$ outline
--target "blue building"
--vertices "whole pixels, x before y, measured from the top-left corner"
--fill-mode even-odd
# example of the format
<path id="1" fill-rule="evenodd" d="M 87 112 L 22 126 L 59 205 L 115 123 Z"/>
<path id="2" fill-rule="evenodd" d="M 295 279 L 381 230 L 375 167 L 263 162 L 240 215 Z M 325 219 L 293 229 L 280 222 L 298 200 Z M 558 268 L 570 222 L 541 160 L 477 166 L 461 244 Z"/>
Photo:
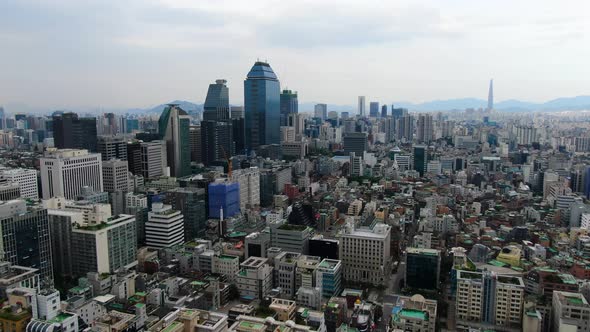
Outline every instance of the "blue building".
<path id="1" fill-rule="evenodd" d="M 218 79 L 214 84 L 210 84 L 209 86 L 204 105 L 203 120 L 220 121 L 230 119 L 229 91 L 226 85 L 227 81 L 223 79 Z"/>
<path id="2" fill-rule="evenodd" d="M 249 152 L 258 150 L 261 145 L 280 144 L 280 84 L 275 74 L 269 64 L 265 62 L 257 61 L 248 73 L 247 78 L 244 82 L 244 102 L 246 137 L 246 148 Z"/>
<path id="3" fill-rule="evenodd" d="M 280 126 L 288 126 L 288 120 L 289 114 L 298 114 L 298 96 L 296 91 L 288 90 L 283 90 L 280 96 Z"/>
<path id="4" fill-rule="evenodd" d="M 585 182 L 584 193 L 587 199 L 590 199 L 590 168 L 589 166 L 586 170 Z"/>
<path id="5" fill-rule="evenodd" d="M 231 217 L 239 213 L 240 207 L 240 196 L 239 183 L 225 182 L 216 182 L 208 184 L 208 194 L 209 218 L 221 219 L 221 217 L 226 218 Z"/>

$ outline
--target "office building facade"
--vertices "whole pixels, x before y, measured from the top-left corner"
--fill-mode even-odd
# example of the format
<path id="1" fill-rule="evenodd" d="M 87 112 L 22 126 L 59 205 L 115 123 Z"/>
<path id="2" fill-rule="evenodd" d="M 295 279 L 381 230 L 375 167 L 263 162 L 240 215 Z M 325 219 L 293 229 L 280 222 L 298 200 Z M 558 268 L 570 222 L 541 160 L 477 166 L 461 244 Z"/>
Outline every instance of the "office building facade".
<path id="1" fill-rule="evenodd" d="M 265 62 L 257 61 L 251 69 L 244 82 L 245 120 L 246 135 L 245 146 L 248 151 L 257 151 L 261 145 L 280 144 L 280 84 L 275 74 L 269 64 Z"/>
<path id="2" fill-rule="evenodd" d="M 40 160 L 42 195 L 43 199 L 47 199 L 58 196 L 62 196 L 68 199 L 75 199 L 82 192 L 82 188 L 86 186 L 91 187 L 94 191 L 103 192 L 102 163 L 100 154 L 94 153 L 90 153 L 86 150 L 76 150 L 66 149 L 62 150 L 48 149 Z"/>

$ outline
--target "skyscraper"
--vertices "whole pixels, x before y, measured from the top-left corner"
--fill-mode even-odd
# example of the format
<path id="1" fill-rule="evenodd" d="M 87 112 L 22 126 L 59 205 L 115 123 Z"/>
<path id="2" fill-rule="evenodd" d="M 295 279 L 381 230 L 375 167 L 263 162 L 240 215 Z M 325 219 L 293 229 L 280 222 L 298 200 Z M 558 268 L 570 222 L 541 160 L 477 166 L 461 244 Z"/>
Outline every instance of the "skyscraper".
<path id="1" fill-rule="evenodd" d="M 170 104 L 165 107 L 159 120 L 159 134 L 161 139 L 166 141 L 167 159 L 167 163 L 170 168 L 171 176 L 178 177 L 189 175 L 191 171 L 190 166 L 190 155 L 189 136 L 190 118 L 187 113 L 175 104 Z"/>
<path id="2" fill-rule="evenodd" d="M 68 148 L 75 149 L 86 149 L 92 152 L 97 152 L 97 129 L 96 118 L 79 118 L 76 113 L 67 112 L 69 113 L 57 114 L 52 117 L 54 141 L 55 148 L 64 149 Z"/>
<path id="3" fill-rule="evenodd" d="M 208 90 L 204 105 L 203 120 L 209 120 L 218 121 L 225 120 L 229 119 L 230 115 L 229 106 L 229 91 L 226 85 L 227 81 L 223 79 L 218 79 L 214 84 L 210 84 Z"/>
<path id="4" fill-rule="evenodd" d="M 224 161 L 229 158 L 234 154 L 234 145 L 232 123 L 223 121 L 201 121 L 201 159 L 204 164 L 208 166 L 217 161 Z"/>
<path id="5" fill-rule="evenodd" d="M 487 109 L 488 111 L 492 111 L 494 106 L 493 97 L 493 78 L 490 82 L 488 96 L 488 104 Z"/>
<path id="6" fill-rule="evenodd" d="M 322 120 L 326 120 L 327 118 L 327 104 L 316 104 L 314 107 L 314 116 L 317 118 L 321 118 Z"/>
<path id="7" fill-rule="evenodd" d="M 370 102 L 370 117 L 379 117 L 379 102 Z"/>
<path id="8" fill-rule="evenodd" d="M 246 148 L 249 152 L 258 150 L 261 145 L 276 144 L 280 144 L 280 84 L 275 74 L 269 64 L 265 62 L 257 61 L 251 69 L 244 83 L 244 87 L 246 142 Z"/>
<path id="9" fill-rule="evenodd" d="M 426 146 L 414 146 L 413 149 L 413 160 L 414 170 L 418 171 L 421 177 L 422 176 L 423 176 L 426 170 L 426 166 L 428 161 L 427 154 L 427 150 Z"/>
<path id="10" fill-rule="evenodd" d="M 382 104 L 381 111 L 381 116 L 382 118 L 386 118 L 387 116 L 387 106 L 385 103 L 383 106 Z"/>
<path id="11" fill-rule="evenodd" d="M 404 140 L 407 142 L 412 142 L 413 138 L 414 124 L 413 116 L 406 114 L 396 119 L 395 128 L 396 133 L 399 140 Z"/>
<path id="12" fill-rule="evenodd" d="M 365 107 L 365 96 L 359 96 L 358 99 L 358 107 L 357 109 L 358 113 L 360 116 L 364 116 L 366 112 Z"/>
<path id="13" fill-rule="evenodd" d="M 433 138 L 433 120 L 432 115 L 428 114 L 420 114 L 418 119 L 417 130 L 417 138 L 419 142 L 427 144 L 431 142 Z"/>
<path id="14" fill-rule="evenodd" d="M 280 96 L 280 115 L 281 113 L 280 124 L 282 126 L 288 126 L 288 120 L 289 114 L 298 114 L 298 96 L 296 91 L 288 90 L 283 90 Z"/>

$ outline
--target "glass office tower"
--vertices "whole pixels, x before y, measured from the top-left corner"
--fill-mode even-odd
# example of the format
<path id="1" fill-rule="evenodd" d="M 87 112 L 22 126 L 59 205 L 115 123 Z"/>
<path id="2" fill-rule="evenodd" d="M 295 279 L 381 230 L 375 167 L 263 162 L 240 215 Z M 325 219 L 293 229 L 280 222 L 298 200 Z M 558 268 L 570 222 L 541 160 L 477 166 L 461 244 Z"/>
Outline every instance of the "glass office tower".
<path id="1" fill-rule="evenodd" d="M 244 87 L 246 142 L 246 148 L 248 153 L 256 151 L 261 145 L 280 144 L 280 84 L 275 74 L 268 63 L 257 61 L 248 74 L 247 78 L 244 82 Z"/>

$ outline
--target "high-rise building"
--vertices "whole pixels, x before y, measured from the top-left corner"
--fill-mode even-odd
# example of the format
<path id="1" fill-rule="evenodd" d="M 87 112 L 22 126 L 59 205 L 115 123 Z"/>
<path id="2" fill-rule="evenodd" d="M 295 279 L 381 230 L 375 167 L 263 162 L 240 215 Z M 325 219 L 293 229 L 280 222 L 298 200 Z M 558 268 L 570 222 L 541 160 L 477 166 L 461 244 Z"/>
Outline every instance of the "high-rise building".
<path id="1" fill-rule="evenodd" d="M 419 143 L 429 144 L 433 139 L 433 135 L 434 131 L 432 115 L 428 114 L 420 114 L 418 119 L 417 128 L 417 139 Z"/>
<path id="2" fill-rule="evenodd" d="M 232 217 L 238 213 L 240 208 L 240 192 L 239 183 L 231 182 L 213 182 L 208 185 L 208 195 L 209 217 L 211 218 L 220 219 Z"/>
<path id="3" fill-rule="evenodd" d="M 537 133 L 537 129 L 533 126 L 532 126 L 518 125 L 520 126 L 516 126 L 516 138 L 517 144 L 524 145 L 529 145 L 533 143 L 538 141 Z"/>
<path id="4" fill-rule="evenodd" d="M 98 136 L 97 143 L 97 152 L 100 153 L 103 161 L 114 159 L 127 160 L 127 142 L 123 136 Z"/>
<path id="5" fill-rule="evenodd" d="M 358 104 L 357 109 L 358 113 L 361 117 L 364 116 L 365 116 L 366 110 L 365 96 L 359 96 L 358 99 Z"/>
<path id="6" fill-rule="evenodd" d="M 230 106 L 230 118 L 233 119 L 243 119 L 245 115 L 244 112 L 244 107 L 242 106 Z"/>
<path id="7" fill-rule="evenodd" d="M 146 179 L 152 179 L 166 175 L 167 163 L 167 147 L 165 141 L 153 141 L 151 142 L 144 142 L 140 144 L 141 170 L 141 175 Z"/>
<path id="8" fill-rule="evenodd" d="M 62 196 L 68 199 L 74 199 L 81 193 L 84 186 L 88 186 L 97 191 L 103 191 L 102 162 L 100 154 L 94 153 L 90 153 L 86 150 L 79 150 L 65 149 L 61 150 L 53 149 L 48 149 L 40 160 L 42 195 L 43 199 L 47 199 L 58 196 Z"/>
<path id="9" fill-rule="evenodd" d="M 391 107 L 391 112 L 392 116 L 394 119 L 398 119 L 408 115 L 408 113 L 407 109 L 401 108 L 395 108 L 393 104 Z"/>
<path id="10" fill-rule="evenodd" d="M 265 62 L 257 61 L 251 69 L 244 82 L 245 120 L 246 135 L 245 146 L 249 152 L 258 150 L 261 145 L 280 144 L 280 84 L 275 74 L 269 64 Z"/>
<path id="11" fill-rule="evenodd" d="M 72 226 L 71 235 L 71 252 L 67 253 L 62 253 L 65 260 L 69 254 L 72 260 L 73 274 L 76 276 L 84 276 L 88 271 L 103 273 L 114 273 L 118 270 L 130 266 L 137 258 L 137 237 L 135 220 L 135 216 L 122 214 L 108 219 L 107 221 L 99 224 L 85 224 Z"/>
<path id="12" fill-rule="evenodd" d="M 35 200 L 39 198 L 37 175 L 37 171 L 32 169 L 27 169 L 20 168 L 16 169 L 9 169 L 1 171 L 0 177 L 6 180 L 10 183 L 14 183 L 18 184 L 20 191 L 20 197 L 25 198 L 35 199 Z"/>
<path id="13" fill-rule="evenodd" d="M 1 105 L 0 107 L 0 129 L 5 130 L 7 129 L 6 122 L 6 116 L 4 108 Z"/>
<path id="14" fill-rule="evenodd" d="M 202 163 L 202 155 L 201 126 L 190 126 L 189 131 L 189 145 L 191 153 L 191 162 Z"/>
<path id="15" fill-rule="evenodd" d="M 127 149 L 127 156 L 126 160 L 128 161 L 128 168 L 131 173 L 135 175 L 142 175 L 142 163 L 141 146 L 141 142 L 137 140 L 127 143 L 126 151 Z"/>
<path id="16" fill-rule="evenodd" d="M 326 120 L 327 118 L 327 104 L 316 104 L 314 107 L 314 116 L 323 120 Z"/>
<path id="17" fill-rule="evenodd" d="M 116 159 L 112 159 L 107 161 L 103 161 L 102 165 L 103 179 L 103 187 L 104 191 L 111 193 L 118 192 L 126 192 L 129 190 L 129 186 L 128 182 L 129 178 L 128 171 L 128 166 L 127 161 Z"/>
<path id="18" fill-rule="evenodd" d="M 492 111 L 494 107 L 493 90 L 493 79 L 491 79 L 489 85 L 488 98 L 487 111 Z"/>
<path id="19" fill-rule="evenodd" d="M 419 172 L 420 176 L 423 176 L 426 171 L 428 162 L 427 147 L 422 145 L 417 145 L 413 147 L 412 161 L 413 163 L 413 169 Z"/>
<path id="20" fill-rule="evenodd" d="M 434 290 L 438 289 L 440 274 L 441 254 L 439 250 L 418 248 L 407 248 L 406 261 L 406 272 L 405 277 L 406 285 L 414 289 L 419 289 Z"/>
<path id="21" fill-rule="evenodd" d="M 387 106 L 385 103 L 383 106 L 382 104 L 381 111 L 381 116 L 382 118 L 386 118 L 387 116 Z"/>
<path id="22" fill-rule="evenodd" d="M 370 105 L 370 117 L 379 117 L 379 102 L 370 102 L 369 107 Z"/>
<path id="23" fill-rule="evenodd" d="M 173 209 L 181 212 L 184 218 L 184 233 L 185 241 L 189 241 L 198 238 L 204 238 L 206 234 L 207 224 L 207 208 L 206 204 L 207 200 L 205 189 L 192 187 L 185 187 L 181 188 L 176 188 L 166 192 L 166 203 L 171 205 Z"/>
<path id="24" fill-rule="evenodd" d="M 191 174 L 190 163 L 189 130 L 190 124 L 190 116 L 176 104 L 170 104 L 164 108 L 159 120 L 159 132 L 160 138 L 166 142 L 167 164 L 170 168 L 171 176 L 176 177 L 181 177 Z"/>
<path id="25" fill-rule="evenodd" d="M 367 133 L 361 132 L 360 133 L 356 132 L 352 132 L 350 133 L 346 133 L 343 137 L 343 145 L 345 154 L 350 154 L 350 152 L 355 152 L 356 156 L 363 156 L 365 151 L 367 151 L 368 147 L 368 138 Z"/>
<path id="26" fill-rule="evenodd" d="M 152 202 L 152 211 L 148 213 L 148 220 L 145 224 L 146 238 L 146 245 L 149 247 L 159 249 L 164 248 L 183 243 L 184 241 L 184 218 L 181 212 L 173 209 L 170 205 L 165 205 L 160 202 Z"/>
<path id="27" fill-rule="evenodd" d="M 53 280 L 52 262 L 49 226 L 48 218 L 46 209 L 39 205 L 29 205 L 23 200 L 0 201 L 0 234 L 2 234 L 2 241 L 0 245 L 0 250 L 3 260 L 11 263 L 15 265 L 30 267 L 38 269 L 42 279 L 49 281 Z"/>
<path id="28" fill-rule="evenodd" d="M 226 85 L 227 81 L 223 79 L 218 79 L 214 84 L 210 84 L 208 90 L 204 105 L 203 120 L 218 121 L 226 120 L 230 118 L 229 101 L 229 91 Z"/>
<path id="29" fill-rule="evenodd" d="M 395 129 L 398 139 L 407 142 L 412 142 L 413 138 L 414 127 L 414 123 L 413 116 L 409 115 L 404 115 L 396 119 Z"/>
<path id="30" fill-rule="evenodd" d="M 590 331 L 590 305 L 585 297 L 580 293 L 575 293 L 560 291 L 553 291 L 552 302 L 552 309 L 553 313 L 552 322 L 553 322 L 552 331 L 582 331 L 586 332 Z"/>
<path id="31" fill-rule="evenodd" d="M 232 123 L 224 121 L 210 121 L 201 121 L 201 161 L 207 166 L 211 165 L 215 162 L 222 161 L 226 161 L 234 155 L 234 145 Z"/>
<path id="32" fill-rule="evenodd" d="M 252 207 L 260 205 L 260 170 L 256 167 L 249 167 L 251 168 L 233 170 L 231 180 L 239 183 L 240 191 L 240 205 L 242 211 L 248 206 Z"/>
<path id="33" fill-rule="evenodd" d="M 53 116 L 52 121 L 52 125 L 54 140 L 54 147 L 61 149 L 86 149 L 93 152 L 97 151 L 97 129 L 96 118 L 79 118 L 77 114 L 69 112 L 69 113 L 58 114 Z"/>
<path id="34" fill-rule="evenodd" d="M 385 283 L 389 275 L 389 266 L 391 241 L 391 226 L 384 224 L 376 224 L 373 229 L 359 229 L 353 230 L 352 227 L 347 228 L 346 233 L 341 235 L 339 256 L 343 267 L 343 278 L 349 282 L 361 282 L 370 283 L 374 285 L 381 285 Z"/>
<path id="35" fill-rule="evenodd" d="M 280 96 L 280 115 L 281 113 L 280 124 L 282 126 L 287 126 L 288 122 L 289 114 L 298 114 L 298 96 L 296 91 L 288 90 L 283 90 Z"/>
<path id="36" fill-rule="evenodd" d="M 521 277 L 506 275 L 496 275 L 495 273 L 487 271 L 483 273 L 458 270 L 456 280 L 457 285 L 456 296 L 456 318 L 458 330 L 469 330 L 470 327 L 477 328 L 484 326 L 489 326 L 504 327 L 516 329 L 520 329 L 522 321 L 524 294 L 525 285 Z"/>

